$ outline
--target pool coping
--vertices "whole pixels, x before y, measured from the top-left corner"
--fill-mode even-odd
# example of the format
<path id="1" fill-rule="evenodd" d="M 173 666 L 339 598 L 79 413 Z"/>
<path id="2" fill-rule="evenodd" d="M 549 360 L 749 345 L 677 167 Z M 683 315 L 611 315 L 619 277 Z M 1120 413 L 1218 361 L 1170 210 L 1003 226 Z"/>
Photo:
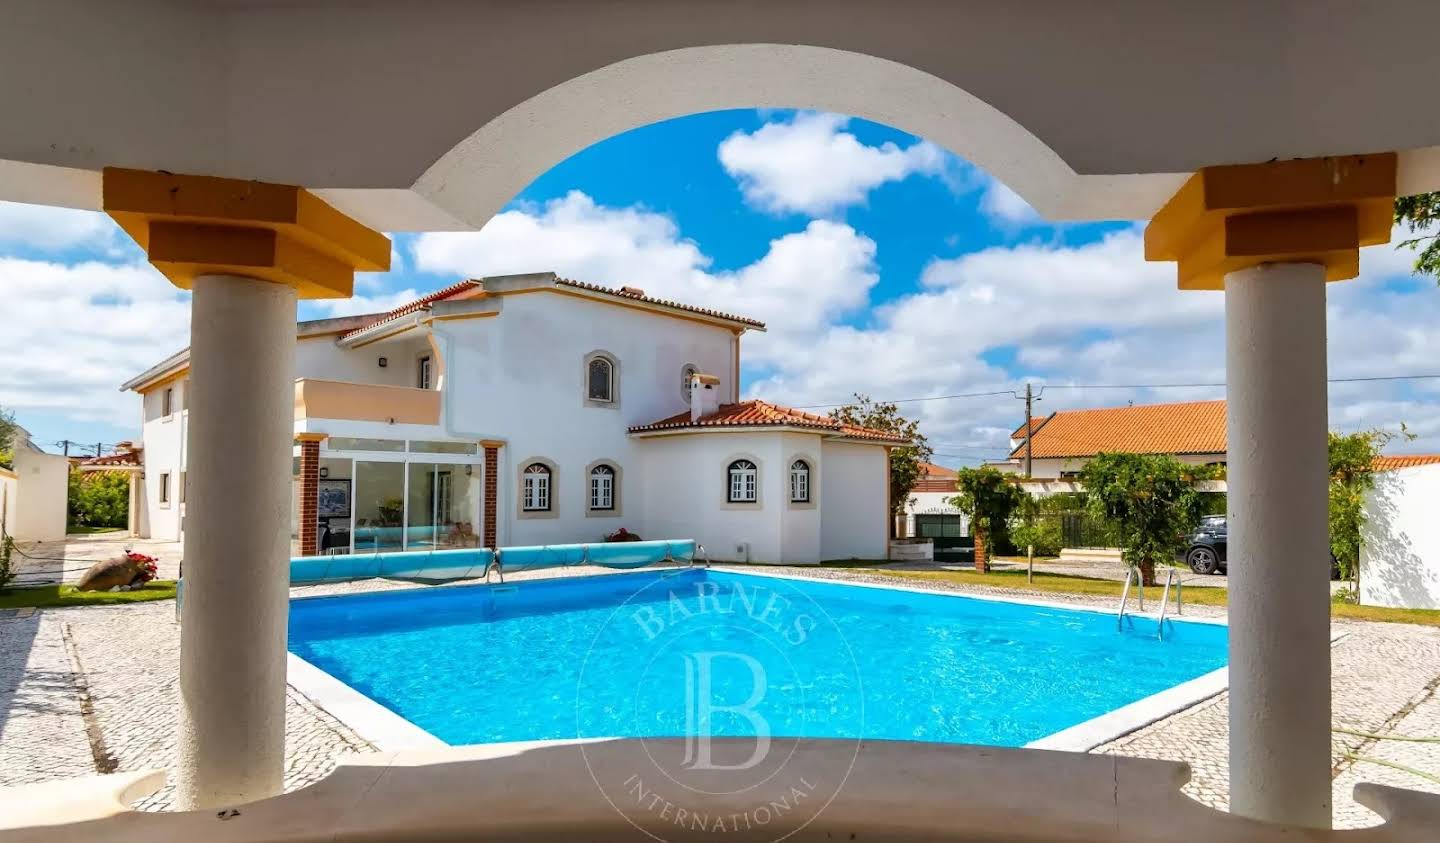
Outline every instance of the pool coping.
<path id="1" fill-rule="evenodd" d="M 449 745 L 422 728 L 287 649 L 287 683 L 293 688 L 379 750 L 387 752 L 404 750 L 445 748 Z"/>
<path id="2" fill-rule="evenodd" d="M 417 725 L 287 649 L 287 681 L 295 689 L 381 751 L 440 748 L 450 745 Z M 1228 665 L 1024 744 L 1024 748 L 1084 753 L 1221 694 L 1228 689 Z M 754 571 L 746 568 L 718 565 L 705 569 L 738 575 L 888 590 L 1031 606 L 1111 616 L 1111 612 L 1092 607 L 1044 599 L 981 594 L 900 584 L 893 585 L 774 571 Z M 1166 616 L 1172 622 L 1228 626 L 1228 619 Z M 344 596 L 362 596 L 362 593 L 342 595 L 309 595 L 291 600 Z M 1133 612 L 1129 613 L 1152 620 L 1159 618 L 1159 612 Z M 391 589 L 381 593 L 425 590 L 434 586 L 418 586 L 414 588 Z M 1332 635 L 1332 646 L 1345 634 Z"/>

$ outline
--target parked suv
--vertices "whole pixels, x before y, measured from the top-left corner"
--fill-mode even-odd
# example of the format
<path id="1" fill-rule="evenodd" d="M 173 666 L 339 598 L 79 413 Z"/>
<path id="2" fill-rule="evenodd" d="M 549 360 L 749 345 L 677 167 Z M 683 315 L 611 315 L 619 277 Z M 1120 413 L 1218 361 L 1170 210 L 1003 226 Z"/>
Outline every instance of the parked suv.
<path id="1" fill-rule="evenodd" d="M 1222 515 L 1203 516 L 1198 527 L 1188 538 L 1188 548 L 1185 553 L 1185 561 L 1194 572 L 1200 574 L 1211 574 L 1224 570 L 1227 565 L 1227 528 L 1226 517 Z"/>
<path id="2" fill-rule="evenodd" d="M 1227 569 L 1227 547 L 1228 533 L 1226 515 L 1211 515 L 1202 517 L 1199 526 L 1188 538 L 1188 546 L 1184 554 L 1184 561 L 1196 574 L 1208 574 L 1223 572 Z M 1339 565 L 1332 552 L 1331 559 L 1331 579 L 1339 579 Z"/>

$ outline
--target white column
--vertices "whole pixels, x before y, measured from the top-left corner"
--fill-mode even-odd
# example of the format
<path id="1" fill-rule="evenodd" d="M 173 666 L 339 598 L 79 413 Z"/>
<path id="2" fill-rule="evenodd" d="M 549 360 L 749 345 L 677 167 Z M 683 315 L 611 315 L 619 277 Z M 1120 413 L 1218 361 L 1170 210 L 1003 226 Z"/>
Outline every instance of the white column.
<path id="1" fill-rule="evenodd" d="M 1313 264 L 1271 264 L 1232 273 L 1226 277 L 1226 346 L 1228 411 L 1229 647 L 1230 804 L 1232 813 L 1271 822 L 1327 829 L 1331 823 L 1329 572 L 1327 521 L 1327 412 L 1324 268 Z"/>
<path id="2" fill-rule="evenodd" d="M 284 754 L 289 535 L 292 456 L 296 294 L 292 287 L 242 277 L 202 276 L 193 285 L 188 473 L 190 480 L 184 546 L 185 598 L 182 611 L 181 686 L 177 804 L 187 809 L 229 806 L 281 792 Z"/>
<path id="3" fill-rule="evenodd" d="M 128 476 L 128 510 L 127 527 L 130 537 L 140 537 L 140 497 L 139 490 L 141 483 L 139 471 L 131 471 Z"/>

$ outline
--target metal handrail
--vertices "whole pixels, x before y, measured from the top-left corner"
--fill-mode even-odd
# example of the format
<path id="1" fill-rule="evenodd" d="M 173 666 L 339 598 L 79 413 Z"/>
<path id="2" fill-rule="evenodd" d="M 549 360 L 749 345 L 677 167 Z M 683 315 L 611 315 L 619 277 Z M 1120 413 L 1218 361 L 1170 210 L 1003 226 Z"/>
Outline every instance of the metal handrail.
<path id="1" fill-rule="evenodd" d="M 1162 595 L 1162 604 L 1159 615 L 1157 637 L 1163 641 L 1164 625 L 1165 619 L 1169 603 L 1169 597 L 1171 588 L 1174 578 L 1175 569 L 1171 567 L 1166 569 L 1166 579 Z"/>
<path id="2" fill-rule="evenodd" d="M 1117 615 L 1117 629 L 1123 629 L 1123 620 L 1129 595 L 1131 585 L 1135 572 L 1135 568 L 1128 568 L 1122 590 L 1122 594 Z"/>

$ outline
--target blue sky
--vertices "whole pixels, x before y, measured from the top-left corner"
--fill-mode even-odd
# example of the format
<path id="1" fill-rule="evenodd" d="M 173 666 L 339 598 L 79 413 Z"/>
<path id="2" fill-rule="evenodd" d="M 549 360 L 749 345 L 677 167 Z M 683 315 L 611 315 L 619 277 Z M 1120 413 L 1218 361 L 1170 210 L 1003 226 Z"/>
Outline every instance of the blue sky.
<path id="1" fill-rule="evenodd" d="M 1172 266 L 1143 262 L 1136 222 L 1049 224 L 989 175 L 921 139 L 865 121 L 824 114 L 744 110 L 696 115 L 631 131 L 595 145 L 546 172 L 480 232 L 397 235 L 395 269 L 382 275 L 361 275 L 351 300 L 301 303 L 301 318 L 384 310 L 465 276 L 548 270 L 595 283 L 639 286 L 655 294 L 764 319 L 771 330 L 745 339 L 745 393 L 804 407 L 841 401 L 857 390 L 887 400 L 1017 390 L 1028 380 L 1048 387 L 1036 411 L 1222 396 L 1222 389 L 1074 389 L 1074 385 L 1220 382 L 1223 378 L 1222 295 L 1176 291 Z M 46 446 L 61 439 L 110 443 L 137 435 L 138 398 L 116 391 L 120 382 L 188 343 L 188 299 L 152 271 L 134 246 L 101 214 L 0 203 L 0 275 L 17 310 L 0 342 L 0 401 Z M 1331 376 L 1415 374 L 1440 370 L 1439 292 L 1432 281 L 1409 276 L 1410 255 L 1387 245 L 1364 250 L 1361 279 L 1330 287 Z M 1006 434 L 1020 419 L 1020 402 L 1006 394 L 905 403 L 949 465 L 1003 455 Z M 1397 450 L 1440 450 L 1440 381 L 1332 385 L 1332 427 L 1408 426 L 1421 437 Z"/>

